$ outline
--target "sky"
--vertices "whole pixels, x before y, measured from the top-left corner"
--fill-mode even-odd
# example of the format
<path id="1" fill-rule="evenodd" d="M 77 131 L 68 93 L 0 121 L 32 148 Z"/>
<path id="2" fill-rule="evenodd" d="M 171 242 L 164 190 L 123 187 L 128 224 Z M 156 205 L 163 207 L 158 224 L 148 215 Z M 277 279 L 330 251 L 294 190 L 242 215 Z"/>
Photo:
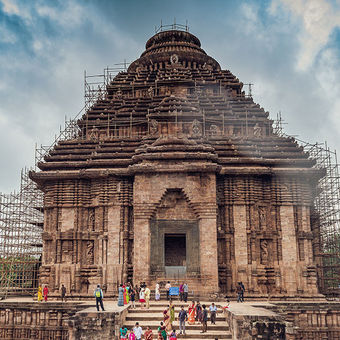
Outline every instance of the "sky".
<path id="1" fill-rule="evenodd" d="M 262 106 L 274 118 L 281 111 L 286 133 L 312 143 L 327 141 L 329 146 L 340 151 L 340 62 L 340 0 L 174 0 L 170 1 L 160 0 L 96 0 L 0 0 L 0 192 L 8 193 L 19 188 L 21 168 L 34 166 L 35 145 L 50 145 L 66 117 L 74 118 L 84 105 L 84 69 L 89 74 L 101 74 L 104 68 L 125 61 L 130 62 L 138 58 L 145 48 L 145 44 L 162 20 L 163 24 L 188 23 L 190 32 L 199 37 L 203 49 L 218 61 L 223 69 L 228 69 L 244 83 L 254 83 L 252 91 L 254 101 Z"/>

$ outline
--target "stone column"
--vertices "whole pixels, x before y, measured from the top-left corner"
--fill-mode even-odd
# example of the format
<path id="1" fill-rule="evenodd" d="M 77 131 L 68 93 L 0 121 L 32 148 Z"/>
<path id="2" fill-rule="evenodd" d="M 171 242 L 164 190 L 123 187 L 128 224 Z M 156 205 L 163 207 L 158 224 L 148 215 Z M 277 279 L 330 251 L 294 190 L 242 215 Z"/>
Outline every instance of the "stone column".
<path id="1" fill-rule="evenodd" d="M 233 209 L 234 227 L 235 252 L 235 268 L 236 272 L 234 278 L 234 286 L 240 281 L 244 282 L 248 282 L 249 287 L 249 284 L 246 273 L 247 273 L 248 256 L 247 249 L 247 236 L 246 213 L 246 205 L 234 205 Z"/>
<path id="2" fill-rule="evenodd" d="M 297 264 L 297 245 L 294 222 L 294 213 L 293 206 L 281 206 L 280 209 L 281 224 L 282 236 L 282 255 L 281 274 L 284 279 L 284 288 L 288 294 L 296 295 L 297 291 L 297 282 L 296 278 Z"/>
<path id="3" fill-rule="evenodd" d="M 108 221 L 107 225 L 108 229 L 107 259 L 107 293 L 111 293 L 115 291 L 117 287 L 117 279 L 120 279 L 121 275 L 117 275 L 117 273 L 120 273 L 120 266 L 119 262 L 120 256 L 119 252 L 120 250 L 120 246 L 119 242 L 120 238 L 119 236 L 120 232 L 120 207 L 117 203 L 117 205 L 108 206 Z"/>
<path id="4" fill-rule="evenodd" d="M 200 267 L 202 276 L 207 278 L 209 283 L 209 287 L 205 287 L 206 290 L 210 290 L 213 292 L 217 292 L 219 288 L 218 287 L 218 270 L 217 247 L 217 242 L 216 219 L 216 213 L 214 218 L 204 218 L 199 221 L 200 241 Z"/>
<path id="5" fill-rule="evenodd" d="M 145 281 L 148 282 L 149 275 L 150 261 L 150 244 L 149 219 L 135 214 L 134 227 L 134 263 L 133 261 L 134 269 L 134 274 L 133 278 L 135 286 L 141 281 Z"/>

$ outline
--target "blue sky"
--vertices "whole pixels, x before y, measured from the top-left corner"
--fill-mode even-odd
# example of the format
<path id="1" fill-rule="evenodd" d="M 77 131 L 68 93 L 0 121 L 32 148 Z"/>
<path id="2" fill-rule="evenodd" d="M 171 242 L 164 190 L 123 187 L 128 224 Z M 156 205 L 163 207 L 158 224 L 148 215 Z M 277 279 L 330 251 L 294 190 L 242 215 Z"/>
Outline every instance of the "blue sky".
<path id="1" fill-rule="evenodd" d="M 0 0 L 0 142 L 1 170 L 0 191 L 9 192 L 18 187 L 21 167 L 34 165 L 34 144 L 49 144 L 63 123 L 65 115 L 72 118 L 83 106 L 83 75 L 85 70 L 93 74 L 102 72 L 103 68 L 125 60 L 133 61 L 143 52 L 145 43 L 154 33 L 154 27 L 160 23 L 172 23 L 175 17 L 179 24 L 188 20 L 190 31 L 200 39 L 204 50 L 218 61 L 223 68 L 231 70 L 242 82 L 254 84 L 253 91 L 254 100 L 274 117 L 280 110 L 286 123 L 285 132 L 311 142 L 327 140 L 331 147 L 340 150 L 339 128 L 340 130 L 340 0 L 279 0 L 255 1 L 183 0 L 179 1 L 127 0 L 118 1 L 60 0 Z"/>

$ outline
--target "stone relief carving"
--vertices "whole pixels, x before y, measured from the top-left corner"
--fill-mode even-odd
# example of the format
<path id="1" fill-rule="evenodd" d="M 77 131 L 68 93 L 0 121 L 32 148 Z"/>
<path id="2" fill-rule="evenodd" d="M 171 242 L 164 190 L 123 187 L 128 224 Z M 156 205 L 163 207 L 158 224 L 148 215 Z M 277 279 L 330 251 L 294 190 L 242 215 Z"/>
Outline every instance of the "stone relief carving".
<path id="1" fill-rule="evenodd" d="M 99 131 L 96 126 L 93 126 L 93 127 L 90 133 L 90 139 L 93 140 L 98 140 L 99 138 Z"/>
<path id="2" fill-rule="evenodd" d="M 260 124 L 256 123 L 253 129 L 254 129 L 254 133 L 253 131 L 255 137 L 261 137 L 262 135 L 262 128 L 258 125 Z"/>
<path id="3" fill-rule="evenodd" d="M 151 119 L 153 120 L 150 120 L 150 133 L 154 135 L 155 134 L 158 132 L 158 123 L 155 119 Z"/>
<path id="4" fill-rule="evenodd" d="M 149 87 L 147 91 L 148 95 L 148 96 L 152 98 L 154 94 L 154 92 L 153 87 Z"/>
<path id="5" fill-rule="evenodd" d="M 266 208 L 262 206 L 260 206 L 258 207 L 259 219 L 259 226 L 261 229 L 265 229 L 266 227 Z"/>
<path id="6" fill-rule="evenodd" d="M 261 250 L 260 254 L 261 260 L 261 264 L 268 264 L 268 241 L 264 239 L 262 240 L 260 240 L 260 250 Z"/>
<path id="7" fill-rule="evenodd" d="M 198 136 L 201 135 L 202 131 L 201 133 L 201 125 L 199 121 L 195 119 L 192 123 L 192 133 L 194 136 Z"/>
<path id="8" fill-rule="evenodd" d="M 94 242 L 90 240 L 86 241 L 85 240 L 86 245 L 85 252 L 85 258 L 84 256 L 85 263 L 90 265 L 94 263 Z"/>
<path id="9" fill-rule="evenodd" d="M 179 60 L 179 59 L 177 54 L 173 54 L 172 56 L 171 54 L 170 60 L 171 64 L 177 64 Z"/>
<path id="10" fill-rule="evenodd" d="M 210 132 L 211 136 L 216 136 L 218 133 L 218 129 L 217 125 L 214 125 L 214 124 L 210 126 Z"/>

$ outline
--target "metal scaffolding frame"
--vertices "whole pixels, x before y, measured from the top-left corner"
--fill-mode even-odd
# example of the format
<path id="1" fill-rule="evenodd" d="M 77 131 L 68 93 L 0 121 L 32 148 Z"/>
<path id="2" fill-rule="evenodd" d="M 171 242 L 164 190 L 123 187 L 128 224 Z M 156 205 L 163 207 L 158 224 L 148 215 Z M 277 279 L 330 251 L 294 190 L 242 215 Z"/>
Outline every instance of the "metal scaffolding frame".
<path id="1" fill-rule="evenodd" d="M 0 247 L 0 294 L 4 299 L 7 295 L 20 294 L 34 294 L 37 288 L 38 280 L 38 272 L 41 260 L 42 246 L 43 216 L 43 193 L 28 176 L 28 169 L 24 168 L 21 172 L 21 182 L 19 192 L 15 192 L 8 194 L 0 193 L 0 236 L 1 240 Z"/>

